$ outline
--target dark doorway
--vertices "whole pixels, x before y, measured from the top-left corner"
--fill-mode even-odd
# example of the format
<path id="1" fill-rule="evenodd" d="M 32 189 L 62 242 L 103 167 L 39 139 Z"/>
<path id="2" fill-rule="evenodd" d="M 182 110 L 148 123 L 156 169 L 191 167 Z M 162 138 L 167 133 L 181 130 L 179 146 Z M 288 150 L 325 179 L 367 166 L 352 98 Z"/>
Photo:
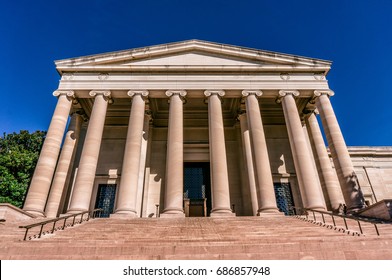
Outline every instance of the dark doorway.
<path id="1" fill-rule="evenodd" d="M 211 198 L 210 175 L 210 166 L 209 162 L 185 162 L 184 165 L 184 204 L 185 212 L 186 216 L 192 217 L 203 216 L 209 216 L 211 209 Z"/>
<path id="2" fill-rule="evenodd" d="M 101 217 L 109 217 L 113 212 L 116 190 L 116 184 L 99 184 L 98 189 L 97 197 L 96 201 L 95 208 L 99 208 L 104 210 L 101 214 Z"/>
<path id="3" fill-rule="evenodd" d="M 294 215 L 295 213 L 294 208 L 294 204 L 291 190 L 290 185 L 289 183 L 274 183 L 275 195 L 277 204 L 279 211 L 284 213 L 286 215 Z"/>

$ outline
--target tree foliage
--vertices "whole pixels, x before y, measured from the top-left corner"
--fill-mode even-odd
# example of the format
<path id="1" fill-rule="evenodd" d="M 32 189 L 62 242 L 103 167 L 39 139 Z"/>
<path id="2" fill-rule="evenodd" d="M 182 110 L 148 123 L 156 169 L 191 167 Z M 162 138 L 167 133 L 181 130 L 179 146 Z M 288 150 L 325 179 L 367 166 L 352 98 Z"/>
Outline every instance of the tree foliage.
<path id="1" fill-rule="evenodd" d="M 46 133 L 43 131 L 38 131 L 31 133 L 23 129 L 20 133 L 4 134 L 0 139 L 0 203 L 9 203 L 18 207 L 22 207 L 26 192 L 35 168 Z"/>

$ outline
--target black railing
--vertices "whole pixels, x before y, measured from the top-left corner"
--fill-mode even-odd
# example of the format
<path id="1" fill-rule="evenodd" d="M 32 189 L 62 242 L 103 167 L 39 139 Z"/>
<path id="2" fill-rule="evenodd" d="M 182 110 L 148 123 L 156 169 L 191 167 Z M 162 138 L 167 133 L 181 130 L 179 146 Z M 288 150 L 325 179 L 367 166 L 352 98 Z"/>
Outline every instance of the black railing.
<path id="1" fill-rule="evenodd" d="M 364 235 L 363 227 L 360 223 L 372 224 L 374 228 L 377 235 L 381 235 L 377 226 L 377 223 L 381 223 L 383 222 L 376 219 L 371 219 L 350 215 L 338 214 L 330 212 L 305 208 L 291 207 L 296 210 L 297 216 L 306 215 L 306 220 L 310 220 L 308 216 L 312 216 L 314 222 L 317 223 L 317 217 L 316 213 L 321 214 L 321 218 L 322 224 L 328 226 L 326 222 L 326 216 L 330 216 L 333 224 L 333 228 L 337 229 L 337 223 L 336 219 L 341 219 L 344 223 L 344 231 L 350 232 L 349 226 L 346 220 L 354 220 L 356 223 L 357 230 L 359 230 L 360 235 Z M 354 230 L 352 226 L 351 231 Z M 311 212 L 311 214 L 308 213 Z"/>
<path id="2" fill-rule="evenodd" d="M 51 234 L 58 230 L 63 230 L 67 227 L 71 227 L 76 224 L 80 224 L 84 221 L 88 221 L 92 218 L 93 219 L 100 216 L 102 212 L 102 209 L 96 209 L 91 211 L 85 211 L 56 218 L 32 224 L 21 226 L 18 228 L 25 228 L 26 230 L 23 241 L 26 241 L 26 239 L 31 240 L 37 238 L 41 238 L 42 235 Z M 29 229 L 39 227 L 39 231 L 33 234 L 28 237 Z M 57 223 L 57 227 L 56 226 Z"/>

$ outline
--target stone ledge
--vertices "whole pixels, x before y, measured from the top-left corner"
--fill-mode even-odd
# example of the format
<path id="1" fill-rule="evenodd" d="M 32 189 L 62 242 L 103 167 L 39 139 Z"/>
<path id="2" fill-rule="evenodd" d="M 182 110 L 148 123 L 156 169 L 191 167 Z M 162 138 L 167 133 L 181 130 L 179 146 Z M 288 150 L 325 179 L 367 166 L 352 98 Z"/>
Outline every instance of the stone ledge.
<path id="1" fill-rule="evenodd" d="M 29 220 L 36 218 L 36 216 L 25 211 L 11 204 L 7 203 L 0 203 L 0 219 L 2 219 L 8 222 Z"/>

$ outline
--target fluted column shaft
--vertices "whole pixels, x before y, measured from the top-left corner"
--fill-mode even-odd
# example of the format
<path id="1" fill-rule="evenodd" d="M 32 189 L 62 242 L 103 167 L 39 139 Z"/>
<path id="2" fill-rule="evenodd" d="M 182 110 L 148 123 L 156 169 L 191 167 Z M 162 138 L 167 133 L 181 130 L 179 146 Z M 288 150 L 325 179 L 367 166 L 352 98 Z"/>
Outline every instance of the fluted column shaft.
<path id="1" fill-rule="evenodd" d="M 338 179 L 335 172 L 332 167 L 327 151 L 322 135 L 315 113 L 313 111 L 305 120 L 312 148 L 315 156 L 315 160 L 322 187 L 325 189 L 328 195 L 332 210 L 335 212 L 338 210 L 340 205 L 344 203 L 344 199 L 343 196 Z"/>
<path id="2" fill-rule="evenodd" d="M 104 127 L 108 102 L 108 97 L 110 96 L 110 92 L 106 91 L 92 91 L 89 96 L 95 96 L 94 103 L 87 130 L 86 136 L 84 142 L 77 175 L 70 205 L 68 213 L 72 213 L 89 210 L 89 208 L 96 172 L 97 165 Z"/>
<path id="3" fill-rule="evenodd" d="M 129 217 L 137 217 L 137 209 L 136 211 L 139 174 L 142 141 L 145 110 L 145 102 L 144 98 L 149 95 L 147 91 L 129 91 L 128 94 L 132 98 L 132 102 L 128 127 L 127 136 L 122 167 L 120 187 L 117 197 L 117 207 L 114 214 L 121 214 L 126 215 Z"/>
<path id="4" fill-rule="evenodd" d="M 164 209 L 161 218 L 170 217 L 185 217 L 183 209 L 183 130 L 183 100 L 180 98 L 186 95 L 186 91 L 167 91 L 166 94 L 170 98 L 168 131 L 166 165 L 166 175 L 165 177 L 166 181 L 165 192 Z"/>
<path id="5" fill-rule="evenodd" d="M 209 137 L 210 159 L 211 176 L 212 204 L 211 216 L 230 215 L 230 216 L 234 215 L 231 210 L 230 205 L 230 200 L 228 176 L 227 161 L 225 143 L 223 118 L 221 101 L 219 96 L 224 96 L 224 91 L 205 91 L 205 94 L 208 98 Z"/>
<path id="6" fill-rule="evenodd" d="M 28 212 L 40 216 L 44 216 L 44 210 L 53 176 L 58 158 L 60 149 L 70 111 L 72 104 L 72 98 L 74 95 L 74 91 L 55 91 L 53 95 L 58 96 L 58 101 L 41 151 L 34 173 L 26 198 L 23 209 Z"/>
<path id="7" fill-rule="evenodd" d="M 245 98 L 245 102 L 248 116 L 248 120 L 251 139 L 254 163 L 256 187 L 258 202 L 258 213 L 265 212 L 278 212 L 276 201 L 270 164 L 265 136 L 261 117 L 260 108 L 256 95 L 261 97 L 262 93 L 261 91 L 243 91 L 242 93 Z"/>
<path id="8" fill-rule="evenodd" d="M 337 174 L 346 204 L 348 212 L 356 211 L 365 207 L 364 198 L 359 186 L 358 182 L 351 159 L 337 120 L 328 96 L 333 94 L 332 91 L 315 91 L 316 99 L 316 106 L 319 111 L 323 126 Z"/>
<path id="9" fill-rule="evenodd" d="M 72 114 L 72 115 L 68 130 L 65 137 L 60 156 L 55 173 L 49 195 L 45 210 L 46 217 L 52 218 L 56 217 L 59 210 L 59 207 L 66 182 L 67 178 L 70 168 L 72 162 L 75 154 L 75 148 L 77 144 L 81 127 L 83 120 L 81 115 L 77 112 Z"/>
<path id="10" fill-rule="evenodd" d="M 305 208 L 325 210 L 325 204 L 321 188 L 320 187 L 316 180 L 316 175 L 305 136 L 301 123 L 298 112 L 295 100 L 293 95 L 297 96 L 300 94 L 296 91 L 280 91 L 281 100 L 286 124 L 288 132 L 291 149 L 293 156 L 296 173 L 303 200 L 304 206 Z"/>
<path id="11" fill-rule="evenodd" d="M 243 113 L 238 116 L 238 118 L 240 121 L 240 125 L 242 137 L 243 146 L 243 150 L 245 157 L 248 179 L 252 209 L 253 215 L 256 216 L 258 212 L 258 203 L 256 187 L 255 175 L 253 162 L 252 155 L 251 142 L 249 133 L 248 124 L 246 113 Z"/>

